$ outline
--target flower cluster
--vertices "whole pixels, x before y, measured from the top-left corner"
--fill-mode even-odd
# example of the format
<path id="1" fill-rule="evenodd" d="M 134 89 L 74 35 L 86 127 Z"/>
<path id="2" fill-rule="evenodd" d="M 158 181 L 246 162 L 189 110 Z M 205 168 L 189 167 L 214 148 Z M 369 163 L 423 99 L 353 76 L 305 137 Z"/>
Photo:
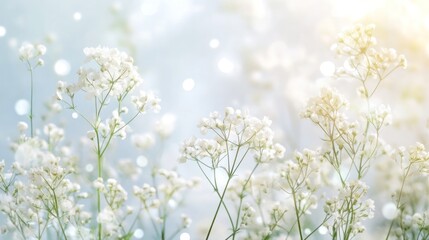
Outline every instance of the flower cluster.
<path id="1" fill-rule="evenodd" d="M 89 96 L 98 98 L 101 106 L 108 103 L 109 97 L 115 97 L 119 103 L 138 86 L 143 81 L 131 57 L 115 48 L 98 47 L 96 48 L 85 48 L 84 52 L 89 62 L 92 62 L 97 68 L 81 68 L 78 73 L 79 75 L 79 80 L 77 83 L 68 85 L 60 81 L 57 88 L 57 99 L 63 100 L 62 94 L 65 93 L 73 98 L 76 92 L 80 90 L 86 92 Z M 159 105 L 160 99 L 151 92 L 147 93 L 141 90 L 140 96 L 131 96 L 132 102 L 136 105 L 138 112 L 144 112 L 150 108 L 159 111 L 160 107 Z"/>
<path id="2" fill-rule="evenodd" d="M 140 91 L 140 92 L 139 96 L 132 96 L 131 99 L 132 103 L 135 105 L 136 109 L 140 112 L 145 112 L 149 109 L 153 109 L 155 113 L 160 111 L 160 104 L 159 106 L 160 99 L 152 92 L 148 92 Z"/>
<path id="3" fill-rule="evenodd" d="M 416 144 L 407 148 L 403 147 L 399 147 L 393 155 L 395 158 L 396 162 L 400 168 L 400 172 L 392 182 L 398 182 L 390 193 L 393 197 L 393 204 L 395 212 L 388 214 L 385 217 L 391 220 L 391 223 L 388 234 L 399 239 L 403 238 L 408 239 L 414 236 L 422 235 L 424 236 L 428 234 L 427 225 L 427 201 L 414 193 L 418 192 L 424 195 L 429 194 L 429 188 L 427 185 L 427 181 L 429 162 L 429 154 L 426 150 L 424 145 L 420 143 L 416 143 Z"/>
<path id="4" fill-rule="evenodd" d="M 198 139 L 192 138 L 186 141 L 182 147 L 182 154 L 181 161 L 183 162 L 188 159 L 197 160 L 202 160 L 207 157 L 210 158 L 215 167 L 221 161 L 228 152 L 242 148 L 248 149 L 253 151 L 255 160 L 260 163 L 268 162 L 275 159 L 279 159 L 283 157 L 285 149 L 279 144 L 273 142 L 274 134 L 270 127 L 271 121 L 265 117 L 261 120 L 250 116 L 246 111 L 238 110 L 229 107 L 225 109 L 223 118 L 216 112 L 211 113 L 209 118 L 203 118 L 199 125 L 202 134 L 206 134 L 209 130 L 215 134 L 215 139 Z"/>
<path id="5" fill-rule="evenodd" d="M 329 131 L 333 131 L 337 128 L 341 128 L 341 126 L 345 124 L 346 117 L 344 111 L 348 106 L 349 104 L 347 100 L 335 90 L 328 88 L 324 88 L 320 91 L 320 95 L 309 99 L 305 110 L 301 113 L 301 117 L 310 119 L 312 122 Z"/>
<path id="6" fill-rule="evenodd" d="M 364 26 L 361 24 L 357 24 L 345 30 L 341 33 L 338 36 L 337 44 L 333 44 L 332 48 L 337 54 L 347 56 L 357 56 L 362 54 L 366 52 L 370 48 L 376 45 L 377 41 L 373 34 L 375 27 L 374 23 L 366 26 Z"/>
<path id="7" fill-rule="evenodd" d="M 83 90 L 92 96 L 99 96 L 103 94 L 120 98 L 122 97 L 142 82 L 142 80 L 135 66 L 131 57 L 115 48 L 98 47 L 96 48 L 85 48 L 84 53 L 88 60 L 96 63 L 98 69 L 88 68 L 81 68 L 78 73 L 79 77 L 79 80 L 75 88 Z"/>
<path id="8" fill-rule="evenodd" d="M 343 67 L 337 68 L 337 76 L 355 79 L 359 80 L 362 84 L 362 87 L 357 91 L 365 98 L 371 97 L 377 89 L 381 82 L 399 67 L 406 68 L 407 64 L 405 57 L 402 55 L 397 54 L 396 49 L 386 48 L 378 49 L 374 48 L 377 41 L 373 35 L 374 25 L 369 25 L 365 26 L 358 24 L 346 30 L 339 35 L 337 43 L 333 45 L 332 49 L 340 56 L 347 56 Z M 369 79 L 374 79 L 377 80 L 373 82 Z"/>
<path id="9" fill-rule="evenodd" d="M 87 198 L 88 194 L 80 190 L 80 184 L 73 182 L 71 175 L 75 169 L 75 158 L 70 155 L 71 150 L 59 144 L 64 136 L 64 130 L 52 124 L 48 124 L 43 128 L 46 140 L 39 137 L 28 138 L 24 132 L 27 128 L 27 124 L 21 123 L 17 126 L 22 133 L 17 142 L 12 145 L 15 152 L 15 161 L 12 168 L 5 172 L 5 165 L 3 160 L 0 164 L 0 189 L 2 193 L 0 211 L 8 217 L 6 229 L 11 231 L 16 239 L 43 238 L 48 235 L 55 234 L 64 238 L 71 238 L 86 235 L 90 236 L 89 223 L 91 219 L 91 213 L 86 211 L 84 205 L 79 203 L 79 200 Z"/>
<path id="10" fill-rule="evenodd" d="M 133 187 L 133 193 L 138 199 L 143 210 L 146 211 L 148 217 L 151 222 L 157 237 L 163 239 L 167 239 L 167 234 L 166 229 L 172 213 L 184 199 L 183 192 L 194 187 L 199 183 L 199 179 L 186 180 L 180 177 L 177 172 L 164 169 L 159 169 L 154 171 L 153 175 L 156 185 L 152 186 L 146 183 L 142 187 L 136 186 Z M 182 213 L 181 218 L 181 226 L 168 238 L 172 238 L 182 230 L 189 227 L 191 223 L 191 219 L 186 215 Z"/>
<path id="11" fill-rule="evenodd" d="M 271 121 L 265 117 L 262 120 L 251 116 L 245 111 L 237 110 L 229 107 L 225 109 L 223 117 L 217 112 L 212 112 L 208 118 L 203 118 L 199 125 L 202 134 L 212 133 L 215 138 L 203 139 L 198 139 L 192 138 L 185 141 L 181 148 L 182 155 L 180 161 L 184 162 L 189 159 L 194 160 L 218 196 L 220 200 L 207 234 L 209 237 L 213 227 L 218 213 L 221 206 L 224 207 L 229 217 L 232 230 L 232 236 L 236 236 L 242 225 L 238 222 L 242 218 L 240 213 L 247 188 L 253 174 L 260 164 L 272 162 L 273 160 L 283 158 L 285 150 L 283 146 L 274 142 L 274 134 L 270 127 Z M 231 189 L 230 183 L 245 160 L 251 152 L 255 161 L 253 169 L 249 175 L 239 184 L 237 189 L 233 188 L 238 196 L 239 200 L 237 208 L 239 212 L 234 216 L 230 213 L 230 209 L 224 201 L 225 193 Z M 222 191 L 218 183 L 217 178 L 220 170 L 225 173 L 228 179 Z M 207 171 L 213 171 L 214 178 L 210 178 Z M 234 217 L 236 221 L 231 221 Z"/>
<path id="12" fill-rule="evenodd" d="M 339 55 L 347 57 L 343 67 L 339 68 L 333 78 L 347 78 L 356 81 L 360 86 L 357 90 L 364 101 L 363 106 L 368 106 L 358 114 L 362 117 L 352 121 L 348 119 L 347 109 L 350 103 L 335 90 L 323 88 L 319 96 L 311 98 L 308 102 L 306 107 L 302 113 L 302 117 L 309 119 L 321 129 L 325 145 L 321 150 L 320 159 L 327 162 L 331 165 L 333 172 L 326 171 L 333 176 L 330 184 L 341 187 L 339 193 L 326 201 L 324 208 L 326 216 L 322 222 L 327 228 L 334 239 L 350 239 L 365 230 L 361 222 L 372 217 L 374 205 L 371 199 L 364 200 L 367 193 L 367 187 L 363 181 L 373 162 L 388 153 L 388 147 L 381 138 L 380 133 L 383 127 L 390 125 L 392 121 L 389 107 L 382 105 L 374 106 L 371 102 L 371 98 L 383 80 L 397 68 L 406 66 L 405 58 L 394 50 L 388 49 L 375 50 L 376 40 L 373 36 L 374 25 L 367 26 L 357 25 L 341 34 L 333 48 Z M 291 171 L 298 168 L 297 175 L 305 179 L 310 178 L 305 176 L 307 167 L 299 164 L 295 164 L 289 163 Z M 286 173 L 289 178 L 294 175 Z"/>
<path id="13" fill-rule="evenodd" d="M 328 222 L 325 224 L 334 239 L 349 239 L 354 237 L 358 234 L 363 232 L 365 229 L 361 222 L 363 220 L 373 218 L 375 206 L 374 205 L 374 201 L 370 199 L 364 199 L 367 194 L 368 186 L 364 183 L 360 181 L 353 181 L 345 184 L 343 188 L 339 189 L 338 196 L 327 200 L 324 206 L 324 210 L 327 215 Z M 350 213 L 354 213 L 351 216 Z"/>
<path id="14" fill-rule="evenodd" d="M 21 61 L 25 61 L 29 64 L 32 59 L 38 58 L 36 65 L 32 67 L 34 68 L 36 66 L 42 66 L 44 65 L 44 61 L 40 57 L 46 54 L 46 50 L 47 50 L 45 46 L 41 44 L 34 45 L 29 43 L 25 43 L 20 47 L 19 52 L 19 57 Z"/>
<path id="15" fill-rule="evenodd" d="M 118 180 L 112 178 L 108 179 L 106 183 L 104 183 L 103 179 L 99 178 L 93 182 L 93 187 L 102 193 L 106 202 L 107 206 L 100 211 L 97 216 L 97 222 L 103 225 L 102 234 L 103 239 L 113 239 L 122 238 L 131 233 L 127 231 L 123 225 L 127 217 L 134 213 L 133 208 L 129 206 L 125 206 L 125 203 L 128 197 L 128 193 L 126 191 L 117 181 Z"/>
<path id="16" fill-rule="evenodd" d="M 275 236 L 283 231 L 279 229 L 286 229 L 287 215 L 291 207 L 284 201 L 280 202 L 275 198 L 273 199 L 278 188 L 277 184 L 278 178 L 272 173 L 264 171 L 257 174 L 252 174 L 250 180 L 247 174 L 234 179 L 229 189 L 229 193 L 228 197 L 235 203 L 237 210 L 242 203 L 240 232 L 237 236 L 241 239 L 268 239 L 273 236 Z"/>

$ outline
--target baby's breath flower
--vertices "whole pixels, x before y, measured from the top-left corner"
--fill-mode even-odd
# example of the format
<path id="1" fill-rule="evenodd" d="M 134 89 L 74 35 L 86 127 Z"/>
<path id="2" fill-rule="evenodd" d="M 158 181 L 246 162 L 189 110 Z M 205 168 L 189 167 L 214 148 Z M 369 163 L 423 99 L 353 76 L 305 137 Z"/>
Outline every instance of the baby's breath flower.
<path id="1" fill-rule="evenodd" d="M 333 122 L 340 124 L 346 119 L 342 111 L 347 108 L 349 104 L 347 100 L 335 90 L 328 88 L 323 88 L 320 92 L 319 96 L 310 98 L 305 109 L 301 114 L 302 117 L 310 119 L 314 123 L 324 127 L 329 126 Z"/>
<path id="2" fill-rule="evenodd" d="M 217 137 L 214 139 L 199 139 L 191 138 L 184 142 L 181 149 L 182 149 L 181 163 L 188 159 L 200 161 L 206 158 L 210 158 L 216 167 L 222 157 L 237 146 L 245 146 L 254 151 L 255 162 L 266 162 L 283 157 L 285 149 L 279 144 L 273 142 L 274 133 L 270 128 L 271 122 L 266 116 L 261 120 L 257 118 L 249 116 L 246 111 L 236 110 L 230 107 L 225 109 L 225 114 L 223 119 L 219 119 L 219 113 L 215 112 L 211 113 L 209 118 L 203 118 L 199 125 L 202 133 L 204 134 L 211 130 Z"/>
<path id="3" fill-rule="evenodd" d="M 147 149 L 152 147 L 155 143 L 155 138 L 151 133 L 147 133 L 145 134 L 133 134 L 131 137 L 131 142 L 136 148 L 143 149 Z"/>
<path id="4" fill-rule="evenodd" d="M 22 133 L 28 129 L 28 124 L 24 122 L 20 121 L 17 126 L 19 131 L 20 132 Z"/>
<path id="5" fill-rule="evenodd" d="M 103 225 L 103 236 L 107 238 L 112 238 L 116 236 L 118 236 L 120 230 L 120 226 L 118 222 L 116 220 L 115 214 L 112 210 L 108 208 L 104 208 L 98 215 L 97 218 L 97 222 Z"/>
<path id="6" fill-rule="evenodd" d="M 141 93 L 137 96 L 133 96 L 132 95 L 131 100 L 136 107 L 139 112 L 143 113 L 147 111 L 148 109 L 152 109 L 156 113 L 160 111 L 160 106 L 159 104 L 161 100 L 152 92 L 139 91 Z"/>
<path id="7" fill-rule="evenodd" d="M 345 184 L 343 188 L 339 189 L 338 196 L 327 200 L 325 203 L 324 210 L 327 216 L 333 217 L 332 220 L 332 224 L 328 225 L 332 235 L 337 234 L 342 234 L 344 232 L 338 233 L 339 229 L 335 226 L 347 226 L 347 231 L 351 231 L 352 237 L 364 231 L 361 221 L 368 219 L 373 218 L 374 214 L 374 201 L 370 199 L 365 199 L 369 187 L 364 183 L 360 181 L 352 181 Z"/>
<path id="8" fill-rule="evenodd" d="M 110 178 L 109 178 L 105 186 L 105 190 L 104 192 L 106 200 L 108 203 L 111 209 L 114 211 L 122 207 L 122 206 L 127 199 L 127 195 L 128 195 L 124 188 L 118 183 L 116 179 Z"/>
<path id="9" fill-rule="evenodd" d="M 350 55 L 355 56 L 361 54 L 371 47 L 375 46 L 377 42 L 375 37 L 373 37 L 373 32 L 375 28 L 375 24 L 371 24 L 364 27 L 361 23 L 347 29 L 338 35 L 337 40 L 337 44 L 333 45 L 332 48 L 337 54 L 342 55 Z"/>
<path id="10" fill-rule="evenodd" d="M 43 66 L 44 64 L 44 60 L 40 58 L 39 58 L 37 62 L 38 67 L 39 66 Z"/>
<path id="11" fill-rule="evenodd" d="M 39 56 L 45 55 L 46 51 L 46 47 L 44 45 L 40 44 L 39 44 L 35 46 L 33 44 L 27 43 L 23 43 L 19 50 L 20 59 L 23 61 L 28 61 Z"/>
<path id="12" fill-rule="evenodd" d="M 250 224 L 250 221 L 252 221 L 255 213 L 256 211 L 247 203 L 245 204 L 244 204 L 242 209 L 243 213 L 241 219 L 241 224 L 242 226 L 246 226 Z"/>
<path id="13" fill-rule="evenodd" d="M 44 45 L 40 44 L 38 44 L 37 46 L 36 44 L 36 48 L 38 55 L 45 55 L 46 51 L 46 47 Z"/>
<path id="14" fill-rule="evenodd" d="M 87 132 L 86 136 L 91 140 L 93 140 L 96 136 L 96 134 L 94 130 L 91 130 Z"/>
<path id="15" fill-rule="evenodd" d="M 104 191 L 105 187 L 104 183 L 102 178 L 97 178 L 93 183 L 93 187 L 98 190 L 103 191 Z"/>
<path id="16" fill-rule="evenodd" d="M 390 125 L 392 123 L 392 119 L 390 107 L 384 105 L 380 105 L 376 108 L 371 109 L 367 115 L 367 118 L 370 123 L 376 128 L 374 129 L 380 129 L 381 127 Z"/>
<path id="17" fill-rule="evenodd" d="M 62 140 L 64 136 L 64 131 L 63 129 L 58 127 L 54 124 L 50 123 L 50 124 L 45 125 L 43 129 L 44 134 L 48 137 L 50 145 L 51 144 L 56 144 Z"/>
<path id="18" fill-rule="evenodd" d="M 174 114 L 168 113 L 166 114 L 164 114 L 159 121 L 157 121 L 155 126 L 155 130 L 159 135 L 160 137 L 165 138 L 166 138 L 171 135 L 175 128 L 176 121 L 176 117 Z"/>
<path id="19" fill-rule="evenodd" d="M 192 221 L 187 215 L 183 214 L 182 213 L 181 219 L 182 217 L 182 227 L 185 228 L 189 228 L 192 222 Z"/>

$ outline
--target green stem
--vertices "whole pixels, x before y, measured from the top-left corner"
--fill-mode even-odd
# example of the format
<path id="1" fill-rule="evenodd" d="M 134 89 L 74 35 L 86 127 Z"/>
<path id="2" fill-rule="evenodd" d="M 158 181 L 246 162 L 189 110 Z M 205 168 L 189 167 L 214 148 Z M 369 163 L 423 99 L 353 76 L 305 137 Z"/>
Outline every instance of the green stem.
<path id="1" fill-rule="evenodd" d="M 221 206 L 222 206 L 223 200 L 225 196 L 226 192 L 228 188 L 229 183 L 232 178 L 232 176 L 229 176 L 224 189 L 219 202 L 218 206 L 217 206 L 215 214 L 213 218 L 207 234 L 205 239 L 208 240 L 213 227 L 218 214 Z"/>
<path id="2" fill-rule="evenodd" d="M 297 221 L 299 236 L 300 234 L 300 239 L 303 240 L 304 238 L 302 234 L 302 229 L 300 219 L 299 210 L 297 204 L 296 198 L 296 194 L 295 189 L 292 189 L 292 193 L 294 204 L 295 213 Z"/>
<path id="3" fill-rule="evenodd" d="M 58 221 L 58 223 L 62 232 L 62 236 L 63 235 L 65 240 L 67 240 L 67 236 L 64 229 L 63 225 L 61 221 L 59 213 L 59 209 L 57 197 L 55 192 L 53 188 L 52 189 L 54 198 L 55 206 L 55 210 L 54 208 L 56 215 L 56 217 Z"/>
<path id="4" fill-rule="evenodd" d="M 233 224 L 233 232 L 232 239 L 234 240 L 238 231 L 239 231 L 239 222 L 242 206 L 244 197 L 245 197 L 244 195 L 247 185 L 249 182 L 252 176 L 259 165 L 260 164 L 258 161 L 257 163 L 252 170 L 245 182 L 242 188 L 242 190 L 240 194 L 240 200 L 238 208 L 238 211 L 236 219 L 235 226 Z"/>
<path id="5" fill-rule="evenodd" d="M 98 178 L 102 178 L 102 156 L 100 153 L 99 149 L 96 151 L 98 151 L 97 156 Z M 101 194 L 100 189 L 97 189 L 97 213 L 100 214 L 101 212 Z M 102 224 L 100 223 L 98 223 L 98 239 L 101 240 L 102 238 Z"/>
<path id="6" fill-rule="evenodd" d="M 404 176 L 404 178 L 402 182 L 400 191 L 399 192 L 396 208 L 399 209 L 400 203 L 402 196 L 403 190 L 405 183 L 407 177 L 410 171 L 412 163 L 411 162 L 408 166 L 408 167 Z M 385 239 L 388 240 L 394 223 L 394 218 L 391 222 L 388 232 Z"/>
<path id="7" fill-rule="evenodd" d="M 30 73 L 30 115 L 29 113 L 30 125 L 31 136 L 33 139 L 34 134 L 33 125 L 33 97 L 34 93 L 33 87 L 34 89 L 33 80 L 33 69 L 31 66 L 30 62 L 27 59 L 28 70 Z"/>

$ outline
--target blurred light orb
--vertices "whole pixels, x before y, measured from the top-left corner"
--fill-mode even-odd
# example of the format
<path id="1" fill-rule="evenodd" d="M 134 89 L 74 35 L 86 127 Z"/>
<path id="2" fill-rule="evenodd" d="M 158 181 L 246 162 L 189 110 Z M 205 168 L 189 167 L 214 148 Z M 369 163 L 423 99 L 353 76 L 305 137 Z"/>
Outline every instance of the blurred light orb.
<path id="1" fill-rule="evenodd" d="M 156 14 L 158 11 L 159 5 L 159 1 L 157 0 L 146 0 L 145 2 L 144 0 L 140 8 L 140 9 L 143 15 L 147 16 L 151 16 Z"/>
<path id="2" fill-rule="evenodd" d="M 28 114 L 30 109 L 30 105 L 28 101 L 25 99 L 19 99 L 15 104 L 15 112 L 20 116 Z"/>
<path id="3" fill-rule="evenodd" d="M 312 232 L 309 228 L 305 228 L 304 230 L 304 234 L 307 235 L 308 235 Z"/>
<path id="4" fill-rule="evenodd" d="M 182 86 L 185 91 L 191 91 L 195 86 L 195 81 L 193 79 L 189 78 L 187 79 L 185 79 L 182 84 Z"/>
<path id="5" fill-rule="evenodd" d="M 85 166 L 85 170 L 88 172 L 92 172 L 94 170 L 94 166 L 92 164 L 88 164 Z"/>
<path id="6" fill-rule="evenodd" d="M 141 229 L 136 229 L 134 232 L 133 236 L 138 239 L 139 239 L 143 238 L 144 234 L 144 231 Z"/>
<path id="7" fill-rule="evenodd" d="M 318 231 L 320 233 L 318 234 L 325 235 L 328 233 L 328 229 L 326 227 L 322 225 L 319 229 Z"/>
<path id="8" fill-rule="evenodd" d="M 389 220 L 393 220 L 397 216 L 398 210 L 395 204 L 396 203 L 390 202 L 386 204 L 385 204 L 382 209 L 382 213 L 385 218 Z"/>
<path id="9" fill-rule="evenodd" d="M 220 44 L 220 41 L 218 39 L 214 38 L 215 39 L 211 39 L 209 43 L 209 46 L 214 49 L 218 48 Z"/>
<path id="10" fill-rule="evenodd" d="M 80 21 L 82 17 L 82 14 L 79 12 L 75 12 L 73 15 L 73 19 L 76 21 Z"/>
<path id="11" fill-rule="evenodd" d="M 218 65 L 218 69 L 222 72 L 227 74 L 231 74 L 234 70 L 235 67 L 233 62 L 230 60 L 226 58 L 223 58 L 219 60 Z"/>
<path id="12" fill-rule="evenodd" d="M 4 37 L 6 35 L 7 31 L 5 27 L 0 25 L 0 37 Z"/>
<path id="13" fill-rule="evenodd" d="M 77 112 L 73 112 L 72 114 L 72 118 L 75 119 L 79 118 L 77 117 L 79 116 Z"/>
<path id="14" fill-rule="evenodd" d="M 65 76 L 69 74 L 71 67 L 68 61 L 63 59 L 58 59 L 60 60 L 57 60 L 54 66 L 54 70 L 57 75 L 61 76 Z"/>
<path id="15" fill-rule="evenodd" d="M 146 167 L 148 163 L 148 159 L 145 156 L 141 155 L 138 158 L 137 156 L 136 162 L 138 166 L 142 168 Z"/>
<path id="16" fill-rule="evenodd" d="M 190 240 L 191 238 L 190 239 L 190 234 L 185 232 L 180 235 L 180 240 Z"/>
<path id="17" fill-rule="evenodd" d="M 330 77 L 334 75 L 335 71 L 335 64 L 333 62 L 329 61 L 324 61 L 320 66 L 320 70 L 323 76 L 328 77 Z"/>

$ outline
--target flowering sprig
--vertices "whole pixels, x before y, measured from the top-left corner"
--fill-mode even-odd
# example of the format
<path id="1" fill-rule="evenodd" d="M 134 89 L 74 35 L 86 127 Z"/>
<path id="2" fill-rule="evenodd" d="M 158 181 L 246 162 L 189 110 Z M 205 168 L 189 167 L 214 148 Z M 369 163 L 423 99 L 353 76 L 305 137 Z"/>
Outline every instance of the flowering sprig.
<path id="1" fill-rule="evenodd" d="M 172 214 L 184 200 L 183 193 L 188 190 L 195 187 L 199 183 L 198 179 L 187 180 L 179 176 L 177 172 L 164 169 L 154 169 L 153 173 L 154 187 L 146 183 L 141 186 L 133 186 L 133 193 L 138 199 L 141 207 L 145 212 L 149 219 L 156 234 L 156 239 L 171 239 L 173 238 L 184 229 L 189 227 L 192 221 L 186 214 L 181 214 L 181 225 L 176 230 L 169 234 L 167 231 L 168 221 L 169 223 Z"/>
<path id="2" fill-rule="evenodd" d="M 327 200 L 324 206 L 324 210 L 329 221 L 324 224 L 328 229 L 330 234 L 334 240 L 339 239 L 353 239 L 357 234 L 362 233 L 365 229 L 361 222 L 363 220 L 372 218 L 374 215 L 374 201 L 370 199 L 364 199 L 367 193 L 368 188 L 365 183 L 358 181 L 353 181 L 351 182 L 347 182 L 339 191 L 338 196 L 332 198 Z"/>
<path id="3" fill-rule="evenodd" d="M 266 118 L 260 119 L 250 116 L 247 112 L 230 108 L 226 108 L 222 118 L 218 112 L 211 113 L 209 118 L 203 118 L 199 126 L 202 134 L 212 133 L 215 137 L 207 139 L 198 139 L 192 138 L 185 141 L 181 148 L 182 155 L 180 159 L 183 163 L 187 160 L 191 160 L 195 161 L 203 174 L 219 197 L 219 202 L 205 238 L 209 239 L 212 230 L 221 206 L 225 209 L 232 229 L 231 237 L 234 239 L 240 229 L 241 209 L 245 195 L 246 187 L 251 177 L 260 164 L 266 163 L 283 157 L 285 149 L 279 144 L 274 142 L 274 137 L 273 132 L 270 128 L 271 121 Z M 245 181 L 242 188 L 236 216 L 233 215 L 232 210 L 225 201 L 225 195 L 230 185 L 231 181 L 237 174 L 240 167 L 243 163 L 252 153 L 255 162 L 251 172 Z M 223 172 L 228 177 L 224 186 L 221 186 L 218 179 Z M 212 171 L 211 175 L 206 171 Z"/>
<path id="4" fill-rule="evenodd" d="M 33 119 L 34 117 L 33 112 L 33 108 L 34 88 L 33 71 L 38 67 L 44 65 L 44 60 L 40 57 L 46 54 L 46 47 L 41 44 L 34 45 L 29 43 L 24 43 L 19 50 L 19 55 L 20 60 L 26 63 L 27 69 L 30 73 L 30 112 L 29 116 L 30 122 L 30 129 L 31 137 L 34 137 Z M 35 58 L 37 61 L 35 62 Z"/>
<path id="5" fill-rule="evenodd" d="M 340 56 L 345 56 L 346 58 L 344 66 L 337 69 L 336 77 L 343 78 L 351 78 L 359 81 L 362 85 L 357 91 L 365 98 L 369 98 L 375 93 L 381 82 L 387 78 L 394 71 L 399 68 L 407 68 L 407 62 L 404 55 L 398 55 L 395 49 L 390 48 L 388 49 L 384 48 L 378 49 L 375 48 L 377 41 L 373 34 L 375 27 L 373 24 L 367 25 L 357 24 L 339 34 L 337 43 L 332 46 L 332 49 Z"/>
<path id="6" fill-rule="evenodd" d="M 125 105 L 125 100 L 142 81 L 137 69 L 132 58 L 125 53 L 115 49 L 98 47 L 96 48 L 85 48 L 84 53 L 89 61 L 97 67 L 95 68 L 81 68 L 78 73 L 79 79 L 77 83 L 73 84 L 67 84 L 60 81 L 57 88 L 57 98 L 63 102 L 71 109 L 78 113 L 91 127 L 86 136 L 93 142 L 97 158 L 97 166 L 98 178 L 102 179 L 103 175 L 103 167 L 104 157 L 114 137 L 125 139 L 130 123 L 140 115 L 150 109 L 153 109 L 156 113 L 160 109 L 159 105 L 160 99 L 151 93 L 140 92 L 140 96 L 131 96 L 131 102 L 136 106 L 136 113 L 125 121 L 124 117 L 129 113 L 128 109 Z M 89 98 L 92 98 L 94 102 L 94 117 L 86 116 L 78 110 L 75 101 L 75 96 L 80 91 L 85 92 Z M 97 188 L 97 212 L 101 215 L 102 209 L 101 190 Z M 105 110 L 108 105 L 115 107 L 110 116 L 104 119 L 105 115 Z M 99 221 L 98 228 L 98 239 L 101 239 L 103 235 L 102 225 Z M 63 98 L 64 93 L 68 96 L 69 100 Z"/>
<path id="7" fill-rule="evenodd" d="M 15 239 L 27 239 L 32 238 L 41 239 L 50 234 L 55 234 L 64 240 L 75 237 L 89 236 L 90 231 L 87 225 L 90 221 L 92 215 L 84 210 L 84 205 L 80 204 L 80 200 L 86 198 L 88 194 L 80 191 L 80 185 L 72 181 L 70 176 L 75 170 L 73 166 L 75 160 L 67 146 L 60 145 L 64 135 L 64 131 L 53 124 L 47 124 L 44 128 L 43 135 L 28 138 L 25 134 L 28 125 L 20 121 L 18 128 L 21 134 L 12 147 L 15 152 L 15 161 L 11 169 L 5 172 L 5 166 L 4 161 L 0 163 L 0 189 L 2 193 L 2 202 L 0 210 L 9 218 L 5 230 L 11 230 Z"/>
<path id="8" fill-rule="evenodd" d="M 302 224 L 302 219 L 304 215 L 308 215 L 311 213 L 311 209 L 315 209 L 317 206 L 317 199 L 316 192 L 320 186 L 321 170 L 323 161 L 319 151 L 313 151 L 305 148 L 303 152 L 295 152 L 293 159 L 284 163 L 279 173 L 279 188 L 286 193 L 288 197 L 292 198 L 294 217 L 295 223 L 291 226 L 297 225 L 296 226 L 300 239 L 306 239 L 312 235 L 319 228 L 317 227 L 313 230 L 304 238 L 304 228 Z M 325 218 L 324 222 L 329 218 Z"/>
<path id="9" fill-rule="evenodd" d="M 240 239 L 269 239 L 276 235 L 283 230 L 286 229 L 284 225 L 285 223 L 286 213 L 289 212 L 288 206 L 282 200 L 281 202 L 276 199 L 272 199 L 272 196 L 275 196 L 275 189 L 279 189 L 277 185 L 278 178 L 273 174 L 262 171 L 258 173 L 253 173 L 249 180 L 249 176 L 244 174 L 233 179 L 227 195 L 240 215 L 240 232 L 236 235 Z"/>
<path id="10" fill-rule="evenodd" d="M 396 162 L 401 168 L 400 181 L 401 182 L 400 187 L 392 194 L 395 208 L 390 220 L 392 220 L 386 236 L 386 240 L 392 235 L 398 238 L 409 239 L 409 238 L 418 239 L 427 239 L 429 233 L 426 226 L 428 222 L 425 220 L 426 212 L 426 201 L 419 199 L 420 198 L 415 199 L 414 189 L 419 188 L 421 180 L 426 182 L 429 171 L 429 154 L 422 143 L 416 143 L 416 144 L 407 148 L 403 147 L 399 147 L 393 154 Z M 423 212 L 418 212 L 422 209 Z"/>
<path id="11" fill-rule="evenodd" d="M 362 220 L 370 218 L 370 214 L 360 218 L 360 206 L 366 205 L 359 203 L 367 193 L 366 189 L 361 181 L 367 173 L 370 168 L 372 161 L 385 153 L 384 144 L 380 137 L 382 128 L 391 124 L 390 108 L 383 105 L 373 106 L 371 102 L 371 98 L 379 87 L 380 83 L 386 79 L 392 72 L 400 67 L 406 68 L 406 61 L 403 55 L 398 55 L 394 49 L 375 50 L 376 40 L 373 36 L 374 25 L 365 26 L 357 25 L 340 34 L 337 42 L 333 47 L 339 56 L 346 56 L 344 67 L 340 67 L 333 77 L 340 79 L 345 78 L 358 81 L 359 85 L 357 92 L 364 100 L 367 107 L 358 120 L 352 121 L 348 120 L 346 112 L 349 105 L 347 100 L 335 90 L 327 88 L 323 88 L 319 96 L 311 98 L 302 114 L 303 117 L 309 119 L 321 129 L 324 135 L 323 139 L 326 145 L 321 154 L 326 161 L 330 163 L 339 179 L 342 189 L 348 189 L 352 192 L 360 191 L 360 195 L 350 194 L 349 198 L 344 198 L 343 193 L 339 192 L 337 196 L 327 201 L 325 205 L 326 219 L 330 219 L 331 223 L 327 225 L 333 238 L 350 239 L 365 229 L 359 225 Z M 373 201 L 369 199 L 364 202 L 368 203 L 366 209 L 370 209 L 368 201 Z"/>
<path id="12" fill-rule="evenodd" d="M 366 100 L 367 110 L 363 114 L 364 122 L 357 121 L 351 122 L 346 119 L 345 111 L 349 103 L 345 98 L 334 90 L 323 88 L 319 96 L 310 99 L 305 110 L 303 111 L 302 116 L 309 119 L 321 128 L 325 136 L 324 141 L 330 146 L 330 150 L 325 153 L 325 157 L 332 165 L 337 172 L 343 184 L 350 175 L 353 167 L 356 171 L 358 179 L 363 178 L 370 166 L 370 160 L 381 154 L 381 141 L 379 137 L 382 127 L 391 124 L 390 108 L 383 105 L 373 107 L 369 101 L 381 82 L 391 73 L 399 67 L 406 67 L 406 61 L 403 55 L 398 55 L 392 49 L 389 54 L 375 54 L 375 48 L 376 40 L 373 36 L 374 25 L 365 26 L 357 25 L 345 31 L 339 35 L 337 44 L 332 48 L 341 56 L 346 56 L 345 67 L 337 69 L 337 78 L 350 78 L 359 82 L 358 92 Z M 346 172 L 341 172 L 340 168 L 346 160 L 351 160 L 350 166 Z M 371 86 L 371 79 L 376 79 L 376 83 Z M 390 69 L 387 74 L 385 69 Z"/>

